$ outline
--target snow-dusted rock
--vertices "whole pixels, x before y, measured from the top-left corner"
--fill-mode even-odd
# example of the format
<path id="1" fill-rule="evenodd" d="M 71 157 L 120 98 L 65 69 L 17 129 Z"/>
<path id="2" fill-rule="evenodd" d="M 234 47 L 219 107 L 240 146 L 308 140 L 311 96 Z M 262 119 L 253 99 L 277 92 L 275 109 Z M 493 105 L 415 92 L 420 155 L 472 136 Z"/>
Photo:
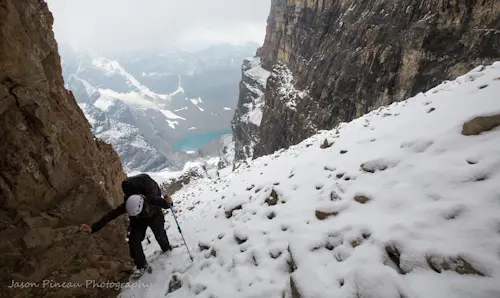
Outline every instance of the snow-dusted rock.
<path id="1" fill-rule="evenodd" d="M 261 64 L 261 59 L 256 57 L 245 60 L 242 67 L 242 79 L 240 83 L 240 91 L 238 103 L 232 122 L 233 135 L 235 143 L 235 160 L 243 160 L 253 156 L 254 147 L 259 141 L 258 131 L 261 123 L 264 103 L 264 93 L 266 89 L 266 83 L 269 76 L 270 72 L 263 68 Z"/>

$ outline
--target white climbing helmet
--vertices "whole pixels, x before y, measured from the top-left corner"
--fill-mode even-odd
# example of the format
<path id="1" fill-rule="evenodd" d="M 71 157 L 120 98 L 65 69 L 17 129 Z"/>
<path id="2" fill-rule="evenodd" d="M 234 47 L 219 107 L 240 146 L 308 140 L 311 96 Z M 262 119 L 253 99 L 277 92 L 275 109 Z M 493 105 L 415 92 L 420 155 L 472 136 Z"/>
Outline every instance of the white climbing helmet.
<path id="1" fill-rule="evenodd" d="M 142 210 L 144 205 L 144 198 L 140 195 L 131 195 L 126 201 L 126 210 L 130 217 L 131 216 L 136 216 L 141 213 Z"/>

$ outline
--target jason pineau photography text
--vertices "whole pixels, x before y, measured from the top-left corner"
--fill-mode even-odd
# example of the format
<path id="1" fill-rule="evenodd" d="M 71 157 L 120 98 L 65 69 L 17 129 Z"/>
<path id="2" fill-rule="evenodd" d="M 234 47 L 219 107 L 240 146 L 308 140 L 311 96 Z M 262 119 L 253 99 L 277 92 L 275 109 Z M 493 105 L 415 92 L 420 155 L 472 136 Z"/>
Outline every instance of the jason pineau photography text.
<path id="1" fill-rule="evenodd" d="M 107 281 L 85 280 L 85 282 L 59 282 L 55 280 L 43 280 L 40 282 L 36 282 L 16 281 L 12 280 L 8 288 L 26 289 L 35 288 L 90 288 L 116 289 L 118 290 L 130 288 L 130 289 L 139 288 L 145 288 L 150 289 L 153 283 L 146 283 L 139 281 L 131 283 L 132 282 L 119 282 Z"/>

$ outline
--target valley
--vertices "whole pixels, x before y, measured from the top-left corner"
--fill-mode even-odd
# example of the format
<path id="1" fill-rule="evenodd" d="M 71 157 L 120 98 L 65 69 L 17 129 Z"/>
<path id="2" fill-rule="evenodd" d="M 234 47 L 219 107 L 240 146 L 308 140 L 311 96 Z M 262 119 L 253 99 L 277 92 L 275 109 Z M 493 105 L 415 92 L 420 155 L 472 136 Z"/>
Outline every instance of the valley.
<path id="1" fill-rule="evenodd" d="M 104 55 L 91 50 L 76 50 L 65 44 L 60 45 L 63 73 L 67 88 L 74 93 L 78 103 L 89 121 L 96 136 L 112 144 L 119 154 L 127 172 L 138 171 L 155 171 L 167 169 L 174 171 L 182 169 L 186 162 L 198 158 L 197 151 L 212 140 L 230 132 L 230 124 L 238 99 L 238 83 L 240 79 L 240 65 L 245 58 L 253 55 L 258 45 L 250 43 L 242 46 L 218 45 L 196 52 L 173 51 L 160 53 L 156 52 L 130 52 Z M 216 156 L 220 152 L 214 152 L 210 154 Z"/>
<path id="2" fill-rule="evenodd" d="M 202 149 L 202 148 L 213 140 L 222 136 L 231 134 L 231 130 L 224 130 L 226 131 L 206 132 L 201 132 L 190 134 L 174 144 L 174 149 L 177 151 L 194 151 Z"/>

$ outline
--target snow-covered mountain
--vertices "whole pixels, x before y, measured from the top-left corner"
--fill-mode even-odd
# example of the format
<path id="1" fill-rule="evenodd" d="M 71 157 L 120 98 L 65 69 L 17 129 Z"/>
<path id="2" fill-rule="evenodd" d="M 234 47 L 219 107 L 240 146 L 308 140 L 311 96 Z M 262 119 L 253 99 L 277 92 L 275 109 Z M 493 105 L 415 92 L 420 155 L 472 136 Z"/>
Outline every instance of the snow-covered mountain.
<path id="1" fill-rule="evenodd" d="M 198 137 L 209 140 L 229 132 L 231 119 L 237 102 L 238 84 L 240 77 L 239 66 L 245 57 L 253 55 L 257 46 L 253 44 L 242 46 L 219 45 L 196 53 L 177 51 L 166 53 L 127 52 L 117 55 L 107 54 L 106 56 L 92 51 L 76 51 L 66 45 L 61 45 L 60 52 L 62 59 L 63 73 L 67 88 L 73 92 L 79 104 L 89 121 L 96 136 L 111 144 L 119 154 L 126 171 L 155 171 L 167 168 L 175 170 L 181 169 L 186 161 L 197 157 L 196 153 L 188 154 L 184 151 L 197 151 L 185 148 L 196 147 Z M 184 144 L 187 137 L 189 146 Z"/>
<path id="2" fill-rule="evenodd" d="M 232 172 L 230 168 L 222 171 L 218 180 L 203 178 L 195 181 L 174 195 L 181 226 L 195 260 L 191 263 L 184 245 L 165 256 L 154 253 L 159 247 L 152 237 L 153 244 L 144 243 L 153 272 L 142 277 L 140 283 L 146 286 L 124 289 L 120 297 L 252 297 L 425 298 L 429 297 L 478 298 L 500 297 L 500 237 L 500 126 L 500 62 L 491 66 L 479 67 L 454 81 L 448 81 L 413 98 L 380 108 L 329 131 L 322 131 L 298 144 L 249 162 Z M 170 225 L 168 233 L 172 243 L 183 243 L 170 215 L 166 215 Z"/>

